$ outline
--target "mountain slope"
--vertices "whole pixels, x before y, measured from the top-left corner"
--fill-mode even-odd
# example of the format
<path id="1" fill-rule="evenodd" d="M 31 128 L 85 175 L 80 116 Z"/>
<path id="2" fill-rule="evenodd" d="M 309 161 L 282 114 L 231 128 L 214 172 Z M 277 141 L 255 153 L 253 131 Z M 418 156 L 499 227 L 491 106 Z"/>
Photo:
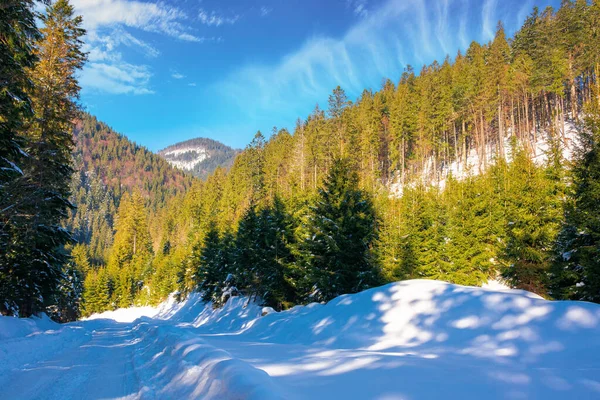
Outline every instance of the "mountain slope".
<path id="1" fill-rule="evenodd" d="M 238 151 L 217 141 L 207 138 L 197 138 L 174 144 L 157 153 L 175 167 L 187 171 L 196 176 L 202 179 L 207 178 L 217 167 L 223 167 L 227 169 L 231 166 Z"/>
<path id="2" fill-rule="evenodd" d="M 71 212 L 67 224 L 72 231 L 76 240 L 80 243 L 89 245 L 89 256 L 94 263 L 105 261 L 106 255 L 112 243 L 114 220 L 122 195 L 136 190 L 140 192 L 145 200 L 146 206 L 152 215 L 165 206 L 169 199 L 186 191 L 192 184 L 193 178 L 171 166 L 163 159 L 145 148 L 136 144 L 123 135 L 117 133 L 93 116 L 84 113 L 76 125 L 74 132 L 76 146 L 74 154 L 76 172 L 71 187 L 71 201 L 77 208 Z"/>

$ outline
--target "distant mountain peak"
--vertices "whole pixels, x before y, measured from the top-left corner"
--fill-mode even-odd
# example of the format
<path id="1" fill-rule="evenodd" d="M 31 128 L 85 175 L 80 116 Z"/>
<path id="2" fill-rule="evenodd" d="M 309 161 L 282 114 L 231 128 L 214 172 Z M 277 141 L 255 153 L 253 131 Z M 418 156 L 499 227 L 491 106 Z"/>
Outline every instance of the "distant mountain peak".
<path id="1" fill-rule="evenodd" d="M 207 138 L 196 138 L 170 145 L 157 153 L 173 166 L 182 170 L 187 171 L 196 176 L 201 178 L 205 178 L 213 172 L 216 168 L 220 167 L 229 168 L 232 164 L 235 157 L 238 151 L 215 140 Z"/>

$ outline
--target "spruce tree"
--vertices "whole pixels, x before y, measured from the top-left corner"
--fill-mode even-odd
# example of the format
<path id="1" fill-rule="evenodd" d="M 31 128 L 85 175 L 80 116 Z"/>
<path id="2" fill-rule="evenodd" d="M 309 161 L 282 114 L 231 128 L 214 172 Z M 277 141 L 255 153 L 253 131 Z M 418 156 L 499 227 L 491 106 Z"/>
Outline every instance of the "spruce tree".
<path id="1" fill-rule="evenodd" d="M 318 195 L 309 217 L 304 242 L 300 244 L 304 261 L 307 265 L 314 292 L 311 298 L 322 301 L 328 301 L 341 294 L 358 292 L 377 284 L 380 278 L 379 270 L 372 255 L 372 246 L 376 238 L 376 228 L 377 220 L 371 198 L 367 193 L 358 188 L 358 175 L 347 162 L 337 159 L 332 166 L 323 187 L 318 191 Z"/>
<path id="2" fill-rule="evenodd" d="M 148 229 L 147 214 L 141 195 L 136 191 L 130 197 L 127 193 L 122 199 L 116 219 L 114 244 L 111 254 L 108 269 L 116 285 L 112 300 L 120 307 L 126 307 L 133 304 L 134 299 L 143 286 L 151 271 L 152 243 Z"/>
<path id="3" fill-rule="evenodd" d="M 279 198 L 275 197 L 271 206 L 263 208 L 259 215 L 258 240 L 259 260 L 257 270 L 259 286 L 259 294 L 265 304 L 279 310 L 288 308 L 296 302 L 295 283 L 293 271 L 294 258 L 292 252 L 293 241 L 292 224 L 283 203 Z"/>
<path id="4" fill-rule="evenodd" d="M 82 43 L 80 39 L 86 32 L 80 28 L 82 21 L 66 0 L 60 0 L 46 8 L 46 13 L 40 16 L 43 26 L 40 39 L 34 44 L 34 54 L 40 62 L 27 69 L 28 78 L 31 82 L 28 92 L 32 104 L 33 118 L 27 128 L 25 150 L 28 156 L 23 159 L 22 176 L 18 178 L 16 186 L 19 190 L 13 200 L 19 205 L 15 208 L 20 216 L 15 223 L 11 249 L 7 249 L 12 265 L 10 273 L 20 314 L 27 316 L 44 310 L 45 306 L 51 305 L 52 299 L 58 288 L 68 256 L 63 246 L 71 240 L 69 232 L 62 227 L 62 220 L 67 217 L 67 211 L 72 206 L 69 200 L 72 169 L 71 162 L 73 121 L 79 113 L 75 101 L 79 93 L 79 87 L 75 75 L 85 62 L 85 55 L 80 51 Z"/>
<path id="5" fill-rule="evenodd" d="M 589 105 L 584 124 L 580 130 L 580 147 L 576 153 L 575 163 L 572 172 L 572 178 L 573 182 L 565 210 L 565 222 L 562 227 L 557 246 L 557 253 L 552 275 L 552 294 L 558 298 L 600 302 L 600 148 L 600 114 L 597 107 Z"/>
<path id="6" fill-rule="evenodd" d="M 215 223 L 212 222 L 201 246 L 195 247 L 192 253 L 193 262 L 197 265 L 197 273 L 196 277 L 197 281 L 198 289 L 202 294 L 204 301 L 212 301 L 216 304 L 220 302 L 224 282 L 228 274 L 226 261 L 223 257 L 228 250 L 225 245 L 221 240 L 220 235 Z"/>
<path id="7" fill-rule="evenodd" d="M 504 268 L 502 272 L 504 277 L 515 287 L 521 288 L 544 296 L 548 294 L 549 274 L 553 244 L 557 236 L 560 208 L 559 200 L 552 196 L 553 185 L 547 178 L 542 167 L 536 166 L 523 150 L 514 148 L 515 157 L 508 170 L 509 185 L 505 199 L 507 205 L 506 216 L 506 241 L 501 253 Z"/>
<path id="8" fill-rule="evenodd" d="M 239 222 L 238 229 L 235 239 L 235 269 L 234 278 L 238 286 L 237 287 L 250 297 L 259 295 L 260 280 L 259 269 L 261 268 L 260 263 L 262 261 L 261 234 L 265 233 L 260 231 L 259 217 L 255 206 L 251 205 L 246 211 Z"/>
<path id="9" fill-rule="evenodd" d="M 25 271 L 15 271 L 14 259 L 20 257 L 22 241 L 20 237 L 25 230 L 25 210 L 19 198 L 22 189 L 19 184 L 23 174 L 22 168 L 26 154 L 23 150 L 25 143 L 22 135 L 33 112 L 30 96 L 31 84 L 27 71 L 35 65 L 37 58 L 32 47 L 35 40 L 39 39 L 40 33 L 36 26 L 33 8 L 35 3 L 30 0 L 10 0 L 5 2 L 0 9 L 0 76 L 2 80 L 0 94 L 0 250 L 0 314 L 17 315 L 24 296 L 23 289 Z M 21 310 L 21 314 L 26 316 L 28 310 Z"/>

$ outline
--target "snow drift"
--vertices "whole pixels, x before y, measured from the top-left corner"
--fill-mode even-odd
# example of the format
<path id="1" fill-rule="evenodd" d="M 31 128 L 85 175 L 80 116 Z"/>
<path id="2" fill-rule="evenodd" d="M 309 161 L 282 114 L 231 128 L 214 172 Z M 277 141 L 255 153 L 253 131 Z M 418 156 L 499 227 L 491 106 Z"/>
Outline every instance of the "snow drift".
<path id="1" fill-rule="evenodd" d="M 264 308 L 241 297 L 231 298 L 220 310 L 204 303 L 196 293 L 180 304 L 171 299 L 155 308 L 134 308 L 96 315 L 90 320 L 62 326 L 57 332 L 55 325 L 6 330 L 7 318 L 0 318 L 0 335 L 11 344 L 0 343 L 0 358 L 9 347 L 16 360 L 9 368 L 0 365 L 0 392 L 0 398 L 10 398 L 14 382 L 42 378 L 43 371 L 25 365 L 53 365 L 51 353 L 29 358 L 25 345 L 34 348 L 49 338 L 65 335 L 64 346 L 72 345 L 73 360 L 88 359 L 84 349 L 94 348 L 98 352 L 121 351 L 111 367 L 127 362 L 124 358 L 131 357 L 132 371 L 125 374 L 129 380 L 120 394 L 135 398 L 304 399 L 348 398 L 352 399 L 457 398 L 598 398 L 600 394 L 600 305 L 582 302 L 551 302 L 524 291 L 459 286 L 437 281 L 415 280 L 394 283 L 352 295 L 341 296 L 328 303 L 299 306 L 285 312 L 264 314 Z M 110 366 L 97 363 L 96 373 L 100 374 Z M 75 340 L 71 335 L 65 329 L 82 333 Z M 54 397 L 34 390 L 38 398 Z M 96 398 L 115 398 L 110 392 Z M 118 323 L 113 318 L 134 322 Z"/>

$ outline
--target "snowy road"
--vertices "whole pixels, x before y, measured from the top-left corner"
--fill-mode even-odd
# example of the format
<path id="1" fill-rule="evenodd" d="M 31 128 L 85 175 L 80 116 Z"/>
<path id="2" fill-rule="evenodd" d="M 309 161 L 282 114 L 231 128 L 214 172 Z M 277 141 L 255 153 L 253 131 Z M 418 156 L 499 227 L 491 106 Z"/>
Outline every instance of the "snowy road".
<path id="1" fill-rule="evenodd" d="M 240 400 L 301 399 L 433 399 L 438 398 L 485 399 L 600 399 L 600 306 L 588 303 L 570 302 L 548 302 L 523 292 L 498 292 L 428 281 L 410 281 L 338 298 L 326 305 L 317 304 L 262 316 L 264 310 L 242 298 L 235 298 L 218 311 L 202 303 L 196 295 L 180 305 L 170 301 L 155 309 L 130 309 L 102 314 L 95 319 L 61 326 L 50 322 L 0 318 L 0 399 L 236 399 Z"/>
<path id="2" fill-rule="evenodd" d="M 2 371 L 0 382 L 1 391 L 4 399 L 31 399 L 46 398 L 50 399 L 107 398 L 120 398 L 139 391 L 139 383 L 133 362 L 135 348 L 139 341 L 128 327 L 116 327 L 112 324 L 103 324 L 106 326 L 90 331 L 86 331 L 83 338 L 78 337 L 69 344 L 60 343 L 62 347 L 46 358 L 38 359 L 36 351 L 29 353 L 30 358 L 21 359 L 21 366 Z M 26 343 L 38 340 L 43 341 L 43 337 L 25 339 L 21 345 L 25 347 L 30 345 L 34 348 L 45 345 L 42 343 Z M 52 346 L 51 342 L 46 346 Z"/>

